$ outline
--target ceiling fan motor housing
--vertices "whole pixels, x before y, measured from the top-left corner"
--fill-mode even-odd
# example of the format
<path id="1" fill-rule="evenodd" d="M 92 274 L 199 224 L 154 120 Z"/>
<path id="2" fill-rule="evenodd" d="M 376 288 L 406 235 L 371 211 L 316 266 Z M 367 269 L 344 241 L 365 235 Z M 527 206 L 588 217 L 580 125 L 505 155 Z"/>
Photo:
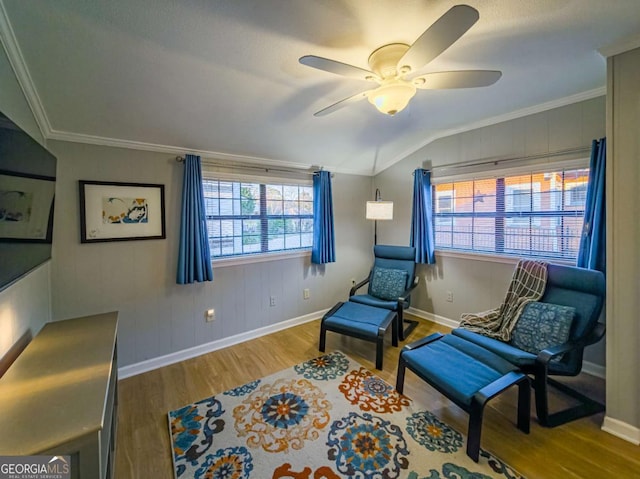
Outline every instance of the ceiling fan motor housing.
<path id="1" fill-rule="evenodd" d="M 375 50 L 369 57 L 368 61 L 371 71 L 375 72 L 382 80 L 389 78 L 393 78 L 401 74 L 407 73 L 409 71 L 398 72 L 399 65 L 397 64 L 409 48 L 409 45 L 398 43 L 385 45 Z"/>

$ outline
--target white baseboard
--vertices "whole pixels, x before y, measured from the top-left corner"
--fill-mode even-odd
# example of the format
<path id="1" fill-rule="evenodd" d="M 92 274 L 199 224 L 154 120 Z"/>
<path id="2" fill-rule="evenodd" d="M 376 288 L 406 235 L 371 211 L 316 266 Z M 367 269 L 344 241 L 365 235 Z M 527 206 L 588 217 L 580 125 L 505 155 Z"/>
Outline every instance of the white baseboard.
<path id="1" fill-rule="evenodd" d="M 119 379 L 123 379 L 198 356 L 279 331 L 321 318 L 329 309 L 325 309 L 317 312 L 311 313 L 250 331 L 217 340 L 172 353 L 133 364 L 121 367 L 118 370 Z"/>
<path id="2" fill-rule="evenodd" d="M 410 307 L 406 312 L 410 314 L 453 329 L 459 327 L 459 321 L 414 308 Z M 606 367 L 598 364 L 586 361 L 583 361 L 582 372 L 604 379 L 606 378 Z"/>
<path id="3" fill-rule="evenodd" d="M 602 379 L 606 379 L 606 367 L 592 362 L 587 361 L 583 361 L 582 373 L 583 372 Z"/>
<path id="4" fill-rule="evenodd" d="M 437 315 L 433 313 L 428 312 L 411 307 L 406 310 L 407 313 L 420 318 L 428 320 L 432 322 L 446 326 L 453 329 L 459 327 L 459 321 L 455 320 L 442 316 Z"/>
<path id="5" fill-rule="evenodd" d="M 636 445 L 640 445 L 640 428 L 635 427 L 617 419 L 612 418 L 608 416 L 605 416 L 601 429 L 604 431 L 629 442 Z"/>

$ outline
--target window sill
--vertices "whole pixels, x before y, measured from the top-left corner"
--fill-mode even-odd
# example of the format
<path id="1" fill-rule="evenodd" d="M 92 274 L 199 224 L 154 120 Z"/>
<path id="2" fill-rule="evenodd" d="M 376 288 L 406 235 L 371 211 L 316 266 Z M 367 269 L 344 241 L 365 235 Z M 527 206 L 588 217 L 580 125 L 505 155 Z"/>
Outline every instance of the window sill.
<path id="1" fill-rule="evenodd" d="M 212 264 L 213 268 L 219 268 L 239 265 L 291 259 L 301 257 L 311 257 L 311 250 L 297 250 L 295 251 L 283 252 L 267 253 L 235 257 L 213 259 Z"/>
<path id="2" fill-rule="evenodd" d="M 436 257 L 446 257 L 469 260 L 486 262 L 508 264 L 516 265 L 521 258 L 520 257 L 506 256 L 487 254 L 441 250 L 435 250 Z M 549 260 L 541 259 L 544 261 L 555 264 L 575 266 L 575 262 L 558 259 Z M 536 259 L 534 258 L 522 257 L 525 259 Z"/>

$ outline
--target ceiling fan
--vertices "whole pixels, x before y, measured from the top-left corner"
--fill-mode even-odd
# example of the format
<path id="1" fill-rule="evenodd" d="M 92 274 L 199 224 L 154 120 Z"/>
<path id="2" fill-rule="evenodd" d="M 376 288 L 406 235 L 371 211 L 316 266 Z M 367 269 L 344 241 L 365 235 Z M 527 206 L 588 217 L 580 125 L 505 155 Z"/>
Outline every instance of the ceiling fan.
<path id="1" fill-rule="evenodd" d="M 314 55 L 307 55 L 300 58 L 299 62 L 304 65 L 336 74 L 378 83 L 378 87 L 357 94 L 337 102 L 315 113 L 314 116 L 324 116 L 359 100 L 366 98 L 381 112 L 392 116 L 405 108 L 418 89 L 444 89 L 482 87 L 492 85 L 503 75 L 500 71 L 484 70 L 469 70 L 436 72 L 415 76 L 418 70 L 433 60 L 448 48 L 476 23 L 480 16 L 477 10 L 467 5 L 456 5 L 444 14 L 424 32 L 411 46 L 401 43 L 394 43 L 382 46 L 370 54 L 368 61 L 370 70 Z"/>

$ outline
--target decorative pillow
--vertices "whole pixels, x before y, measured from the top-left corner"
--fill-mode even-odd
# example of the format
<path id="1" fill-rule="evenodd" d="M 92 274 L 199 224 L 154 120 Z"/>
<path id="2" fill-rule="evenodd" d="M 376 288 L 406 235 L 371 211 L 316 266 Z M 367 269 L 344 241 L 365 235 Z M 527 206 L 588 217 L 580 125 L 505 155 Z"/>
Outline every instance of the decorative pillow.
<path id="1" fill-rule="evenodd" d="M 392 269 L 376 267 L 373 272 L 370 288 L 370 294 L 378 298 L 386 300 L 396 300 L 405 291 L 406 287 L 407 271 L 396 269 Z"/>
<path id="2" fill-rule="evenodd" d="M 568 339 L 576 308 L 559 305 L 539 302 L 531 302 L 526 305 L 512 332 L 511 344 L 525 351 L 535 354 L 548 347 L 565 343 Z"/>

